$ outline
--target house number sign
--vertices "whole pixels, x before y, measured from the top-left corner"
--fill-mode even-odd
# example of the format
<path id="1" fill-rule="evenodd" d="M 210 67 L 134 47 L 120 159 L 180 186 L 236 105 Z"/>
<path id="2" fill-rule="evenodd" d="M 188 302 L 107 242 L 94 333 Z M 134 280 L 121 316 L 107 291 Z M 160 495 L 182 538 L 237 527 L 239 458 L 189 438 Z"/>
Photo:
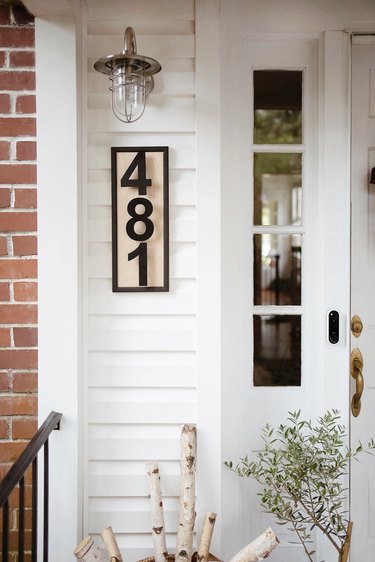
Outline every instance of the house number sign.
<path id="1" fill-rule="evenodd" d="M 111 147 L 112 167 L 112 241 L 113 263 L 113 292 L 140 291 L 169 291 L 169 249 L 168 176 L 168 147 L 149 147 L 137 148 Z"/>

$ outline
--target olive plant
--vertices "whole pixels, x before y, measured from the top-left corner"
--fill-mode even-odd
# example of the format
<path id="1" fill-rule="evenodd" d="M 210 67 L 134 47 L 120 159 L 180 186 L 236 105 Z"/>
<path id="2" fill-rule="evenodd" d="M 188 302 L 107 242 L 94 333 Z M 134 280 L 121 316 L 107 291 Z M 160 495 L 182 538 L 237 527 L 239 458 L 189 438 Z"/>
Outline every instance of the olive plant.
<path id="1" fill-rule="evenodd" d="M 261 484 L 263 489 L 259 494 L 262 505 L 266 512 L 274 514 L 281 525 L 289 525 L 289 529 L 295 532 L 309 561 L 314 562 L 316 552 L 311 549 L 312 532 L 315 528 L 326 537 L 337 551 L 339 562 L 343 562 L 347 557 L 350 539 L 347 505 L 347 489 L 345 481 L 350 461 L 355 458 L 362 452 L 371 452 L 375 447 L 373 438 L 365 449 L 360 442 L 355 450 L 350 450 L 346 445 L 347 429 L 339 423 L 340 417 L 338 410 L 331 410 L 318 419 L 314 426 L 311 421 L 302 420 L 300 411 L 288 412 L 287 425 L 280 424 L 276 430 L 268 424 L 262 430 L 263 448 L 255 453 L 256 460 L 251 460 L 245 455 L 235 467 L 231 460 L 224 463 L 240 477 L 251 477 Z"/>

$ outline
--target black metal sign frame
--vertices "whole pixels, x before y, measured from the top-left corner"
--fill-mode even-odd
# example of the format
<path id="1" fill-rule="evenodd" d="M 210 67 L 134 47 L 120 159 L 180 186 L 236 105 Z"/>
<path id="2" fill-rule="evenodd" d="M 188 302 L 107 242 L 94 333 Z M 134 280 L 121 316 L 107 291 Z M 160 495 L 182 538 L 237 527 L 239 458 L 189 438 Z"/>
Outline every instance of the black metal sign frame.
<path id="1" fill-rule="evenodd" d="M 169 291 L 169 149 L 163 147 L 111 147 L 112 186 L 112 292 Z"/>

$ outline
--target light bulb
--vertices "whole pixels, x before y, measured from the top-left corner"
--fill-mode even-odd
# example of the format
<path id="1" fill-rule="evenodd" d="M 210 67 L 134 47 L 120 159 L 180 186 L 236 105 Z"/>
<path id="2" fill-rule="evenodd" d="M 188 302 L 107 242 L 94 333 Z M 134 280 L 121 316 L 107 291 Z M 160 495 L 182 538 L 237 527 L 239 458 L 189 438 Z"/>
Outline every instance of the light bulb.
<path id="1" fill-rule="evenodd" d="M 112 94 L 112 108 L 113 112 L 118 119 L 124 122 L 133 122 L 139 119 L 142 115 L 145 109 L 146 97 L 146 81 L 143 74 L 128 72 L 121 68 L 113 75 L 111 88 Z"/>

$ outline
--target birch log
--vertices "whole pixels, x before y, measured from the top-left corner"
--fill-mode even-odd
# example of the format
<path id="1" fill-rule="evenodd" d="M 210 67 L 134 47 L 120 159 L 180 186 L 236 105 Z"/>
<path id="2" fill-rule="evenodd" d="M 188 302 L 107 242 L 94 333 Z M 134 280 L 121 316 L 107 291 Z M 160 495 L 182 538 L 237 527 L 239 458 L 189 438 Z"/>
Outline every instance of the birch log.
<path id="1" fill-rule="evenodd" d="M 181 471 L 180 494 L 179 522 L 177 534 L 176 562 L 190 562 L 192 557 L 193 532 L 195 519 L 195 481 L 196 459 L 196 425 L 183 425 L 181 436 Z"/>
<path id="2" fill-rule="evenodd" d="M 279 543 L 279 541 L 270 527 L 258 537 L 239 551 L 235 556 L 231 558 L 230 562 L 256 562 L 268 557 L 270 554 Z"/>
<path id="3" fill-rule="evenodd" d="M 123 562 L 123 560 L 116 540 L 115 536 L 111 527 L 106 527 L 101 533 L 102 538 L 108 554 L 110 562 Z"/>
<path id="4" fill-rule="evenodd" d="M 206 515 L 203 523 L 201 536 L 197 554 L 197 562 L 208 562 L 211 542 L 213 532 L 216 519 L 216 513 L 212 512 L 208 512 Z"/>
<path id="5" fill-rule="evenodd" d="M 165 529 L 163 505 L 161 493 L 160 480 L 160 476 L 158 464 L 149 463 L 146 466 L 149 484 L 149 496 L 151 504 L 151 512 L 152 534 L 155 557 L 155 562 L 165 562 L 167 555 L 167 551 L 165 533 Z"/>
<path id="6" fill-rule="evenodd" d="M 90 536 L 88 536 L 81 541 L 77 547 L 74 552 L 75 557 L 80 560 L 84 562 L 108 562 L 108 558 L 101 552 L 99 548 Z"/>

